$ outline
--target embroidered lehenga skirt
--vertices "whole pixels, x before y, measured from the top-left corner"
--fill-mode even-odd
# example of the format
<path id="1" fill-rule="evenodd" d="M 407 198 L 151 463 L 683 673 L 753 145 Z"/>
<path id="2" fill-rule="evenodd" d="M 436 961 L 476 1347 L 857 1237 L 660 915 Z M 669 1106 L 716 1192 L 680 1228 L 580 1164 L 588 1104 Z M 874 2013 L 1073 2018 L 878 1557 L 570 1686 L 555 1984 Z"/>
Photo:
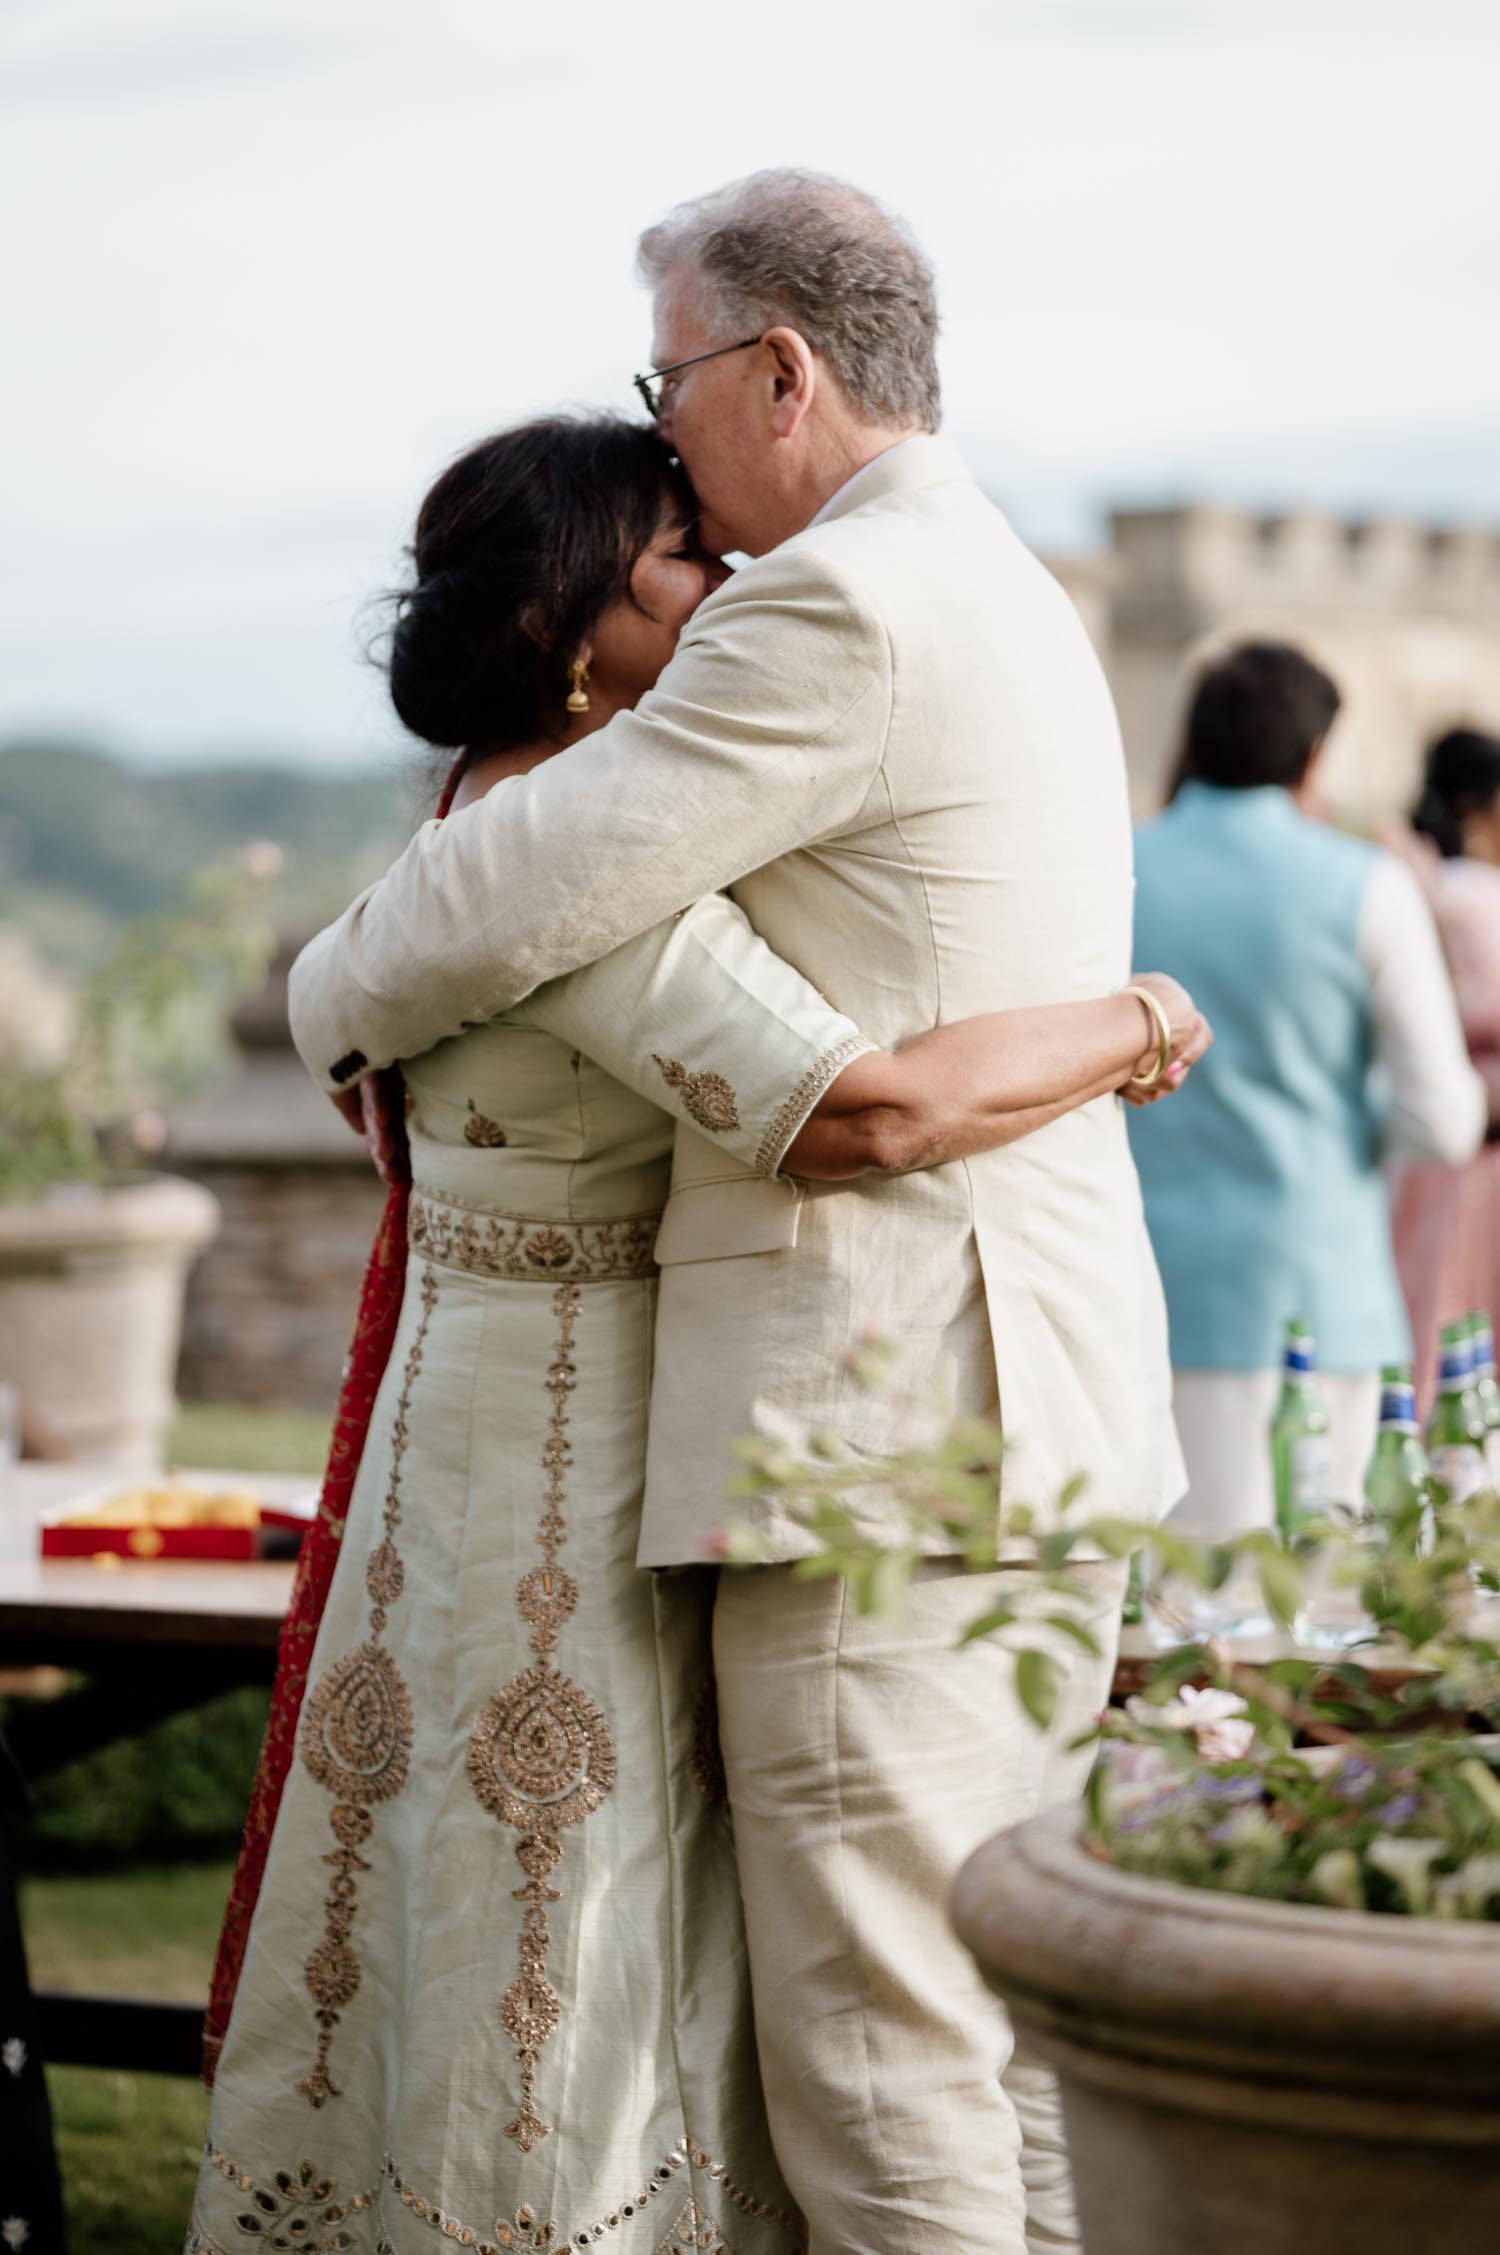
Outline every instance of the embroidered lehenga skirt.
<path id="1" fill-rule="evenodd" d="M 733 1854 L 714 1766 L 707 1587 L 695 1572 L 650 1577 L 636 1568 L 651 1340 L 650 1222 L 497 1217 L 417 1193 L 404 1311 L 311 1670 L 302 1728 L 218 2077 L 190 2247 L 220 2255 L 251 2247 L 417 2252 L 444 2238 L 464 2247 L 791 2250 L 799 2237 L 766 2140 L 755 2068 Z"/>
<path id="2" fill-rule="evenodd" d="M 708 1583 L 700 1568 L 652 1576 L 637 1569 L 655 1297 L 652 1251 L 677 1123 L 711 1138 L 733 1174 L 774 1171 L 819 1093 L 868 1043 L 718 896 L 410 1064 L 411 1252 L 399 1331 L 368 1433 L 218 2074 L 189 2245 L 204 2255 L 238 2255 L 250 2247 L 420 2255 L 438 2237 L 481 2250 L 619 2248 L 794 2255 L 802 2236 L 770 2151 L 757 2074 L 732 1832 L 715 1771 Z M 704 1483 L 722 1494 L 728 1463 L 702 1467 Z"/>

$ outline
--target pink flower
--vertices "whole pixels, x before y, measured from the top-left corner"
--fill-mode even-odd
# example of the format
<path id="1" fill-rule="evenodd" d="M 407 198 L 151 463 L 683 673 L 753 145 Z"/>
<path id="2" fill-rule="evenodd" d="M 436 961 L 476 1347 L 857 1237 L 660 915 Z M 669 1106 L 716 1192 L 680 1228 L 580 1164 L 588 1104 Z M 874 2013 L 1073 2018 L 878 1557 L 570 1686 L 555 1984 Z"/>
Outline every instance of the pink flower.
<path id="1" fill-rule="evenodd" d="M 1235 1694 L 1216 1689 L 1183 1685 L 1174 1701 L 1158 1707 L 1138 1697 L 1127 1701 L 1126 1711 L 1134 1721 L 1152 1729 L 1185 1729 L 1193 1734 L 1200 1759 L 1210 1764 L 1242 1760 L 1249 1754 L 1255 1738 L 1254 1725 L 1246 1716 L 1244 1701 Z"/>

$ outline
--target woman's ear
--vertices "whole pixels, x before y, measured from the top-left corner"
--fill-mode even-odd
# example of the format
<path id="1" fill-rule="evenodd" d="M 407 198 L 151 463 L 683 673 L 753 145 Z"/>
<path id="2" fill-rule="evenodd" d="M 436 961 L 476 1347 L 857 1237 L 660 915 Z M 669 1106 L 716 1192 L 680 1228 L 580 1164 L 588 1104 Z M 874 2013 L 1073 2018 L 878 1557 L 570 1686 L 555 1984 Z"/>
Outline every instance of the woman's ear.
<path id="1" fill-rule="evenodd" d="M 563 591 L 560 586 L 556 591 L 556 604 L 550 607 L 540 599 L 525 606 L 520 613 L 518 621 L 521 632 L 541 650 L 551 652 L 558 648 L 557 615 L 562 605 Z M 592 642 L 587 640 L 580 645 L 577 653 L 587 660 L 591 654 Z"/>

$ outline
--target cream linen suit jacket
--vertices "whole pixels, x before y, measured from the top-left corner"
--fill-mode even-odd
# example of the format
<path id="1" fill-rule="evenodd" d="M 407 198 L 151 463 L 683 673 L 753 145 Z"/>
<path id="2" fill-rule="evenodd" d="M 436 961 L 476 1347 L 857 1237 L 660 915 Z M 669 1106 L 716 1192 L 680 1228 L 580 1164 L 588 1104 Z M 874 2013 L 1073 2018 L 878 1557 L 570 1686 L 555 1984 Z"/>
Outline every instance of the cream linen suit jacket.
<path id="1" fill-rule="evenodd" d="M 291 979 L 292 1029 L 305 1062 L 329 1088 L 500 1013 L 542 983 L 595 959 L 713 889 L 728 887 L 768 942 L 882 1047 L 976 1012 L 1093 997 L 1121 987 L 1130 972 L 1132 853 L 1120 735 L 1102 673 L 1072 606 L 939 437 L 920 437 L 876 459 L 798 536 L 741 569 L 696 612 L 655 691 L 584 744 L 416 837 L 400 861 L 300 956 Z M 1004 1149 L 922 1173 L 808 1187 L 729 1161 L 708 1136 L 681 1127 L 658 1249 L 661 1278 L 641 1563 L 685 1562 L 732 1514 L 757 1520 L 779 1558 L 806 1550 L 806 1534 L 773 1504 L 726 1508 L 727 1443 L 768 1417 L 833 1428 L 859 1452 L 899 1443 L 911 1411 L 860 1391 L 843 1358 L 866 1325 L 897 1336 L 909 1370 L 946 1375 L 962 1411 L 1000 1412 L 1007 1438 L 1006 1495 L 1045 1507 L 1072 1474 L 1087 1474 L 1092 1507 L 1157 1517 L 1182 1493 L 1161 1293 L 1118 1099 L 1109 1096 Z M 792 1092 L 787 1116 L 806 1113 L 817 1087 Z M 721 1068 L 708 1050 L 682 1060 L 692 1072 Z"/>

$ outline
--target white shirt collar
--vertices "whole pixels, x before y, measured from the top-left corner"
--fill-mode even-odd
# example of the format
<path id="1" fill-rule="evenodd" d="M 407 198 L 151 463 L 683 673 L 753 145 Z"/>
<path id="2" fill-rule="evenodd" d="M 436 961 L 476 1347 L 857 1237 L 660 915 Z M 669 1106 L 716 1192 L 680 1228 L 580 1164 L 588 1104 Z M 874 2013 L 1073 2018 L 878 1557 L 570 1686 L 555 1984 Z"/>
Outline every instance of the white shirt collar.
<path id="1" fill-rule="evenodd" d="M 810 521 L 808 529 L 823 522 L 835 508 L 869 473 L 879 463 L 926 434 L 911 434 L 887 448 L 863 465 L 832 494 Z"/>

